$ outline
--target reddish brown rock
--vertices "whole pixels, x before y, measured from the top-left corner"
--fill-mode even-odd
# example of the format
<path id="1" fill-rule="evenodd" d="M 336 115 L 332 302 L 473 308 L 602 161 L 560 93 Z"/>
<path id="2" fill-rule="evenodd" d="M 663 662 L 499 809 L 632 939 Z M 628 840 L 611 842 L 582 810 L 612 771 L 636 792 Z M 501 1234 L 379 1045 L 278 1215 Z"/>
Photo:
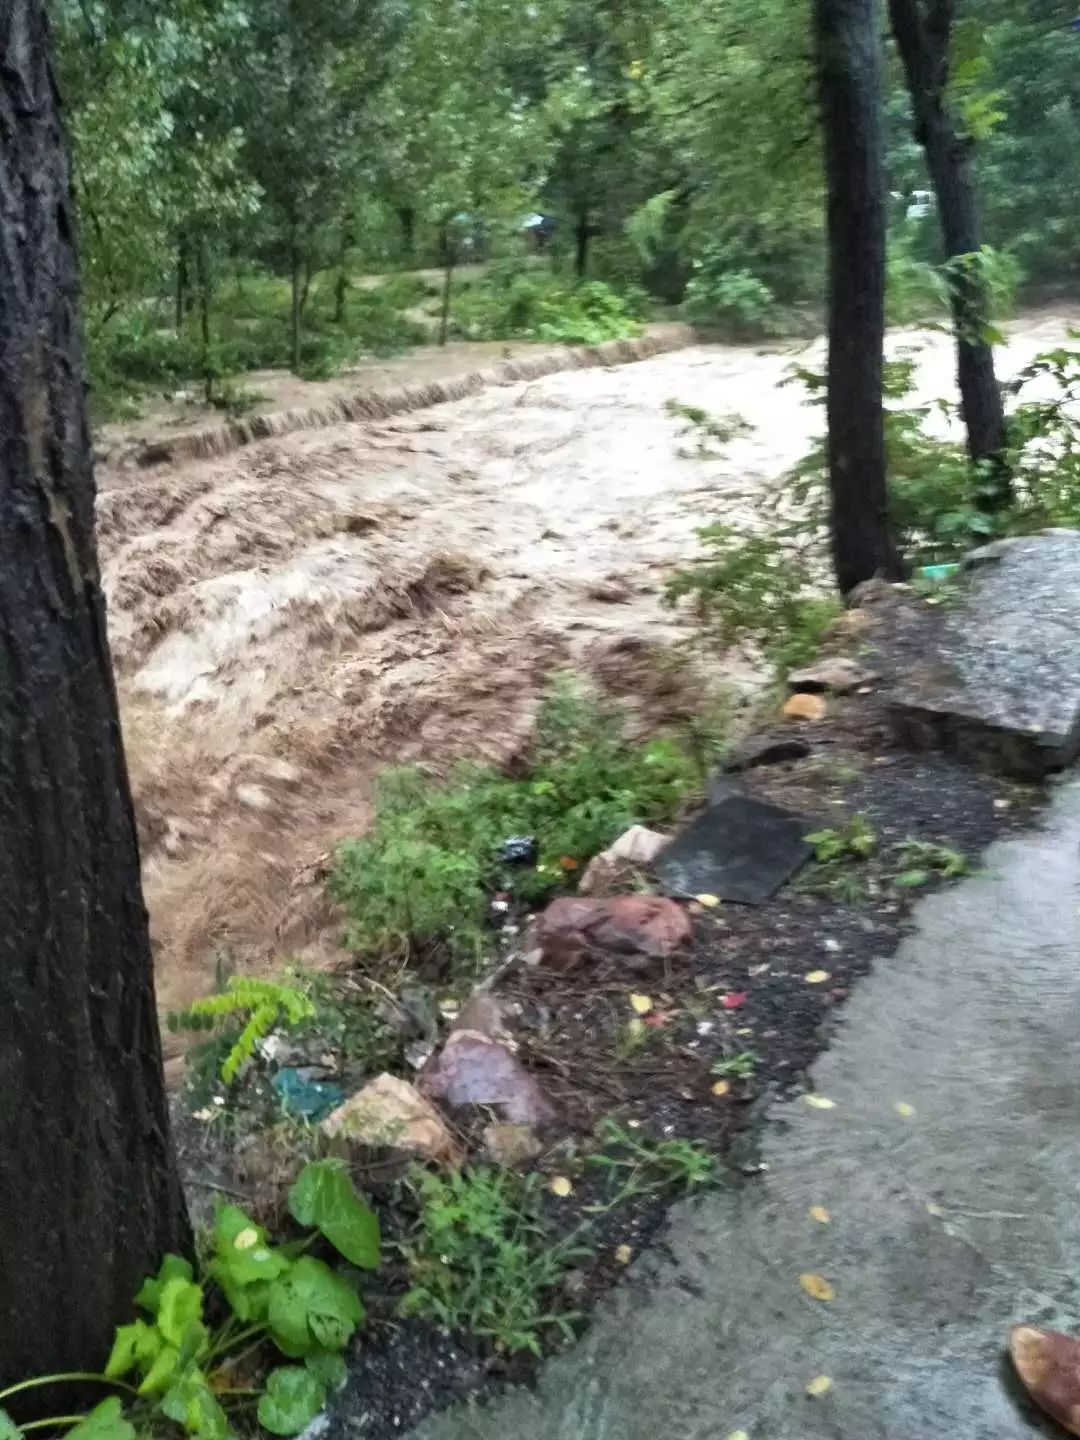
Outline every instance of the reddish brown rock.
<path id="1" fill-rule="evenodd" d="M 625 895 L 601 899 L 564 898 L 554 901 L 540 918 L 535 937 L 542 953 L 542 962 L 554 969 L 569 969 L 589 958 L 616 957 L 626 970 L 642 971 L 682 950 L 692 938 L 691 922 L 685 910 L 672 900 L 654 895 Z"/>
<path id="2" fill-rule="evenodd" d="M 1021 1324 L 1013 1328 L 1010 1335 L 1010 1354 L 1020 1379 L 1037 1405 L 1073 1435 L 1080 1435 L 1080 1340 L 1058 1332 Z"/>
<path id="3" fill-rule="evenodd" d="M 543 1126 L 555 1120 L 555 1111 L 543 1095 L 537 1082 L 510 1048 L 476 1031 L 462 1030 L 451 1033 L 441 1052 L 430 1060 L 421 1077 L 421 1088 L 425 1094 L 444 1101 L 449 1106 L 488 1105 L 498 1110 L 505 1120 L 521 1125 Z"/>

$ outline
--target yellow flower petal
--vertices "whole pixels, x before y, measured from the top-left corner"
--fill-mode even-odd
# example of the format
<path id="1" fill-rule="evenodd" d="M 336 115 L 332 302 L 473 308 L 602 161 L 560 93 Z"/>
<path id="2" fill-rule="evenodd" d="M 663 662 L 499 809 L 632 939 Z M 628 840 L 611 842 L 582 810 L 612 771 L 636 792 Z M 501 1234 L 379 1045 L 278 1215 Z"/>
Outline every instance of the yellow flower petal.
<path id="1" fill-rule="evenodd" d="M 830 1110 L 835 1108 L 835 1102 L 827 1097 L 814 1093 L 806 1093 L 803 1098 L 806 1104 L 813 1108 L 823 1110 Z"/>
<path id="2" fill-rule="evenodd" d="M 549 1188 L 552 1193 L 561 1198 L 569 1196 L 573 1191 L 573 1186 L 570 1180 L 564 1176 L 554 1176 L 549 1183 Z"/>
<path id="3" fill-rule="evenodd" d="M 631 993 L 629 997 L 630 1004 L 634 1011 L 639 1015 L 644 1015 L 650 1012 L 653 1007 L 653 1003 L 651 997 L 638 993 Z"/>
<path id="4" fill-rule="evenodd" d="M 717 1080 L 712 1087 L 712 1093 L 717 1096 L 722 1096 L 727 1095 L 730 1091 L 730 1083 L 725 1080 Z"/>
<path id="5" fill-rule="evenodd" d="M 832 1301 L 835 1297 L 835 1291 L 832 1285 L 822 1276 L 812 1273 L 804 1273 L 799 1276 L 799 1282 L 804 1291 L 814 1299 L 822 1301 Z"/>
<path id="6" fill-rule="evenodd" d="M 811 1207 L 809 1213 L 812 1219 L 822 1224 L 827 1224 L 832 1220 L 829 1212 L 824 1206 L 816 1205 Z"/>
<path id="7" fill-rule="evenodd" d="M 806 983 L 815 985 L 827 982 L 831 977 L 830 972 L 820 969 L 809 972 L 805 977 Z"/>
<path id="8" fill-rule="evenodd" d="M 614 1253 L 614 1257 L 617 1263 L 624 1266 L 629 1264 L 633 1255 L 633 1251 L 631 1246 L 627 1244 L 621 1244 L 616 1249 Z"/>
<path id="9" fill-rule="evenodd" d="M 250 1249 L 258 1243 L 259 1237 L 257 1231 L 253 1228 L 248 1227 L 242 1230 L 237 1234 L 234 1240 L 234 1248 L 241 1251 Z"/>
<path id="10" fill-rule="evenodd" d="M 833 1383 L 831 1378 L 826 1375 L 819 1375 L 808 1383 L 806 1387 L 806 1392 L 809 1397 L 814 1398 L 822 1397 L 831 1390 Z"/>
<path id="11" fill-rule="evenodd" d="M 706 893 L 704 894 L 699 894 L 694 897 L 699 904 L 707 908 L 714 908 L 719 906 L 721 902 L 718 896 Z"/>
<path id="12" fill-rule="evenodd" d="M 906 1102 L 900 1101 L 895 1104 L 894 1108 L 897 1114 L 904 1118 L 910 1118 L 916 1115 L 915 1107 Z"/>

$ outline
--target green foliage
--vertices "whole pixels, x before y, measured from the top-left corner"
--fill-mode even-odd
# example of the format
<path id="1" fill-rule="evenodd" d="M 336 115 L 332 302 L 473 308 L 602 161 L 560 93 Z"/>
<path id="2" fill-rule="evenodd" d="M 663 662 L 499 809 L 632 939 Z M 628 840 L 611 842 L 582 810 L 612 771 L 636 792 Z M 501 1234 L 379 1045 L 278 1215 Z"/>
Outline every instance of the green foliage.
<path id="1" fill-rule="evenodd" d="M 638 1135 L 608 1118 L 603 1124 L 601 1134 L 603 1148 L 589 1157 L 589 1164 L 608 1176 L 614 1192 L 604 1208 L 610 1210 L 631 1197 L 664 1191 L 692 1192 L 716 1183 L 718 1174 L 716 1162 L 703 1143 L 679 1138 L 657 1141 Z"/>
<path id="2" fill-rule="evenodd" d="M 714 446 L 724 446 L 751 433 L 753 428 L 744 418 L 733 412 L 717 416 L 699 407 L 686 404 L 675 399 L 668 399 L 664 407 L 666 413 L 684 422 L 682 437 L 692 437 L 695 443 L 692 451 L 681 447 L 678 453 L 684 456 L 694 455 L 698 458 L 714 458 L 717 453 Z"/>
<path id="3" fill-rule="evenodd" d="M 374 825 L 367 835 L 340 847 L 331 889 L 349 914 L 348 945 L 364 954 L 402 954 L 440 945 L 460 963 L 474 959 L 485 946 L 486 892 L 502 888 L 529 902 L 554 891 L 630 825 L 671 819 L 700 781 L 690 749 L 677 741 L 660 739 L 634 746 L 625 740 L 616 714 L 593 703 L 572 683 L 557 685 L 538 717 L 535 756 L 527 774 L 511 778 L 491 768 L 460 765 L 445 784 L 434 783 L 417 767 L 392 768 L 379 778 Z M 509 835 L 535 835 L 540 848 L 537 868 L 508 868 L 499 860 L 499 846 Z"/>
<path id="4" fill-rule="evenodd" d="M 315 1015 L 315 1008 L 309 996 L 302 990 L 288 984 L 249 977 L 232 976 L 225 993 L 199 998 L 187 1011 L 171 1013 L 166 1020 L 171 1030 L 211 1031 L 222 1024 L 230 1030 L 240 1027 L 221 1065 L 220 1075 L 223 1083 L 231 1084 L 254 1054 L 256 1044 L 280 1024 L 294 1026 Z"/>
<path id="5" fill-rule="evenodd" d="M 609 286 L 597 280 L 569 286 L 549 275 L 526 272 L 458 287 L 452 310 L 452 330 L 463 338 L 475 340 L 536 340 L 567 344 L 595 344 L 639 334 L 641 329 L 630 304 Z"/>
<path id="6" fill-rule="evenodd" d="M 574 1316 L 558 1308 L 556 1290 L 570 1265 L 590 1253 L 572 1239 L 556 1240 L 541 1211 L 539 1175 L 520 1176 L 490 1167 L 474 1167 L 445 1177 L 414 1168 L 407 1185 L 419 1209 L 417 1227 L 401 1247 L 410 1269 L 410 1288 L 402 1303 L 402 1314 L 423 1316 L 451 1329 L 464 1329 L 491 1340 L 510 1353 L 527 1350 L 539 1355 L 544 1338 L 552 1331 L 572 1339 Z"/>
<path id="7" fill-rule="evenodd" d="M 892 883 L 900 888 L 915 889 L 928 884 L 934 877 L 957 878 L 970 873 L 970 862 L 964 854 L 952 847 L 940 843 L 909 838 L 894 846 L 894 853 L 903 868 L 892 876 Z"/>
<path id="8" fill-rule="evenodd" d="M 825 828 L 807 835 L 805 840 L 813 847 L 815 863 L 820 866 L 830 866 L 865 861 L 874 853 L 877 842 L 876 833 L 864 814 L 855 814 L 842 828 Z"/>
<path id="9" fill-rule="evenodd" d="M 734 1079 L 743 1082 L 753 1079 L 757 1071 L 760 1059 L 753 1051 L 745 1050 L 714 1062 L 711 1073 L 717 1077 Z"/>
<path id="10" fill-rule="evenodd" d="M 775 298 L 768 285 L 746 269 L 729 269 L 726 251 L 710 249 L 695 261 L 683 304 L 683 312 L 688 321 L 707 329 L 715 329 L 733 338 L 746 339 L 776 333 L 780 324 Z"/>
<path id="11" fill-rule="evenodd" d="M 243 1210 L 233 1204 L 220 1205 L 208 1242 L 210 1255 L 202 1276 L 186 1258 L 166 1254 L 156 1275 L 146 1279 L 134 1300 L 141 1316 L 118 1329 L 102 1375 L 45 1376 L 0 1392 L 0 1401 L 21 1388 L 92 1379 L 122 1387 L 132 1399 L 109 1398 L 67 1432 L 84 1440 L 134 1440 L 136 1433 L 154 1433 L 165 1418 L 195 1440 L 234 1440 L 233 1424 L 222 1404 L 223 1395 L 258 1395 L 258 1417 L 264 1428 L 281 1435 L 298 1434 L 325 1405 L 329 1391 L 345 1381 L 343 1353 L 365 1311 L 354 1289 L 321 1260 L 305 1252 L 319 1233 L 351 1264 L 374 1269 L 380 1259 L 378 1220 L 357 1194 L 342 1162 L 326 1159 L 306 1165 L 289 1193 L 289 1211 L 314 1233 L 299 1242 L 276 1247 Z M 271 1370 L 263 1391 L 230 1391 L 227 1376 L 233 1360 L 249 1354 L 263 1340 L 295 1363 Z M 0 1409 L 0 1437 L 16 1440 L 23 1432 Z M 212 1329 L 221 1312 L 222 1299 L 229 1313 Z"/>

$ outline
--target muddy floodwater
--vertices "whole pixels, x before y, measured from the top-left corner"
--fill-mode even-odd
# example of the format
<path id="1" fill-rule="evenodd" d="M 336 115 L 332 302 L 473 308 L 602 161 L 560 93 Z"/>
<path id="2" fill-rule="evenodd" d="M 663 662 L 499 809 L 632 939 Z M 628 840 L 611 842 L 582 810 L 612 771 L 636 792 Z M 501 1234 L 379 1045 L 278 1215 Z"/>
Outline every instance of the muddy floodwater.
<path id="1" fill-rule="evenodd" d="M 660 605 L 664 580 L 695 548 L 694 529 L 707 521 L 754 518 L 754 495 L 802 456 L 821 429 L 822 416 L 785 377 L 792 362 L 820 364 L 821 346 L 730 347 L 697 345 L 634 364 L 554 374 L 394 419 L 309 430 L 251 445 L 216 460 L 149 468 L 100 466 L 98 524 L 126 741 L 141 824 L 145 877 L 163 1007 L 174 1008 L 210 988 L 218 958 L 246 967 L 274 964 L 290 953 L 317 960 L 331 954 L 338 924 L 319 883 L 329 850 L 369 820 L 373 779 L 389 763 L 421 759 L 443 768 L 458 755 L 505 761 L 523 748 L 544 682 L 570 664 L 596 674 L 610 691 L 679 706 L 678 684 L 658 687 L 651 655 L 687 634 L 686 622 Z M 668 399 L 744 418 L 754 429 L 714 457 L 679 454 L 681 423 L 664 409 Z M 1067 338 L 1071 315 L 1032 315 L 1014 325 L 999 364 L 1006 375 Z M 945 335 L 906 333 L 893 344 L 920 344 L 919 388 L 927 398 L 952 393 L 952 351 Z"/>

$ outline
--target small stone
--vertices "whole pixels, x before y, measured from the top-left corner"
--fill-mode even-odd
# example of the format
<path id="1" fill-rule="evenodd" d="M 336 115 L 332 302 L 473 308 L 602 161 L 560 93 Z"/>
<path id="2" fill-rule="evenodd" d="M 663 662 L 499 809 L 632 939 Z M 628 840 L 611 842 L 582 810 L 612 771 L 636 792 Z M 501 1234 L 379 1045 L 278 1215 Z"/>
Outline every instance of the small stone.
<path id="1" fill-rule="evenodd" d="M 359 1146 L 389 1149 L 457 1167 L 464 1158 L 461 1148 L 437 1111 L 414 1085 L 384 1072 L 371 1081 L 324 1120 L 320 1127 L 325 1136 Z"/>
<path id="2" fill-rule="evenodd" d="M 442 1050 L 425 1068 L 420 1081 L 423 1091 L 455 1108 L 466 1105 L 489 1105 L 498 1109 L 506 1120 L 518 1124 L 541 1126 L 551 1123 L 555 1117 L 554 1109 L 544 1096 L 537 1082 L 509 1048 L 476 1031 L 460 1030 L 452 1032 Z"/>
<path id="3" fill-rule="evenodd" d="M 543 1149 L 542 1143 L 531 1126 L 522 1124 L 494 1123 L 486 1126 L 483 1132 L 484 1152 L 492 1162 L 506 1169 L 522 1168 L 541 1154 Z"/>
<path id="4" fill-rule="evenodd" d="M 624 860 L 639 866 L 648 866 L 669 842 L 669 837 L 641 825 L 634 825 L 620 836 L 609 848 L 606 853 L 618 860 Z"/>
<path id="5" fill-rule="evenodd" d="M 608 956 L 619 960 L 624 968 L 634 973 L 648 970 L 655 962 L 669 958 L 687 945 L 692 937 L 692 926 L 684 909 L 670 899 L 653 895 L 626 895 L 603 899 L 564 898 L 554 901 L 541 917 L 537 929 L 537 941 L 543 953 L 543 963 L 557 970 L 571 969 L 589 958 Z"/>
<path id="6" fill-rule="evenodd" d="M 606 850 L 597 855 L 590 861 L 579 883 L 578 890 L 580 894 L 606 896 L 615 893 L 630 877 L 635 869 L 648 867 L 669 842 L 669 837 L 640 825 L 635 825 L 625 832 Z"/>
<path id="7" fill-rule="evenodd" d="M 878 678 L 875 672 L 849 658 L 832 657 L 822 659 L 814 664 L 789 674 L 787 682 L 790 690 L 799 693 L 831 693 L 841 695 L 847 694 L 869 685 Z"/>
<path id="8" fill-rule="evenodd" d="M 821 719 L 826 715 L 828 708 L 826 701 L 819 695 L 804 693 L 795 693 L 787 700 L 783 707 L 783 714 L 790 719 L 817 721 Z"/>

